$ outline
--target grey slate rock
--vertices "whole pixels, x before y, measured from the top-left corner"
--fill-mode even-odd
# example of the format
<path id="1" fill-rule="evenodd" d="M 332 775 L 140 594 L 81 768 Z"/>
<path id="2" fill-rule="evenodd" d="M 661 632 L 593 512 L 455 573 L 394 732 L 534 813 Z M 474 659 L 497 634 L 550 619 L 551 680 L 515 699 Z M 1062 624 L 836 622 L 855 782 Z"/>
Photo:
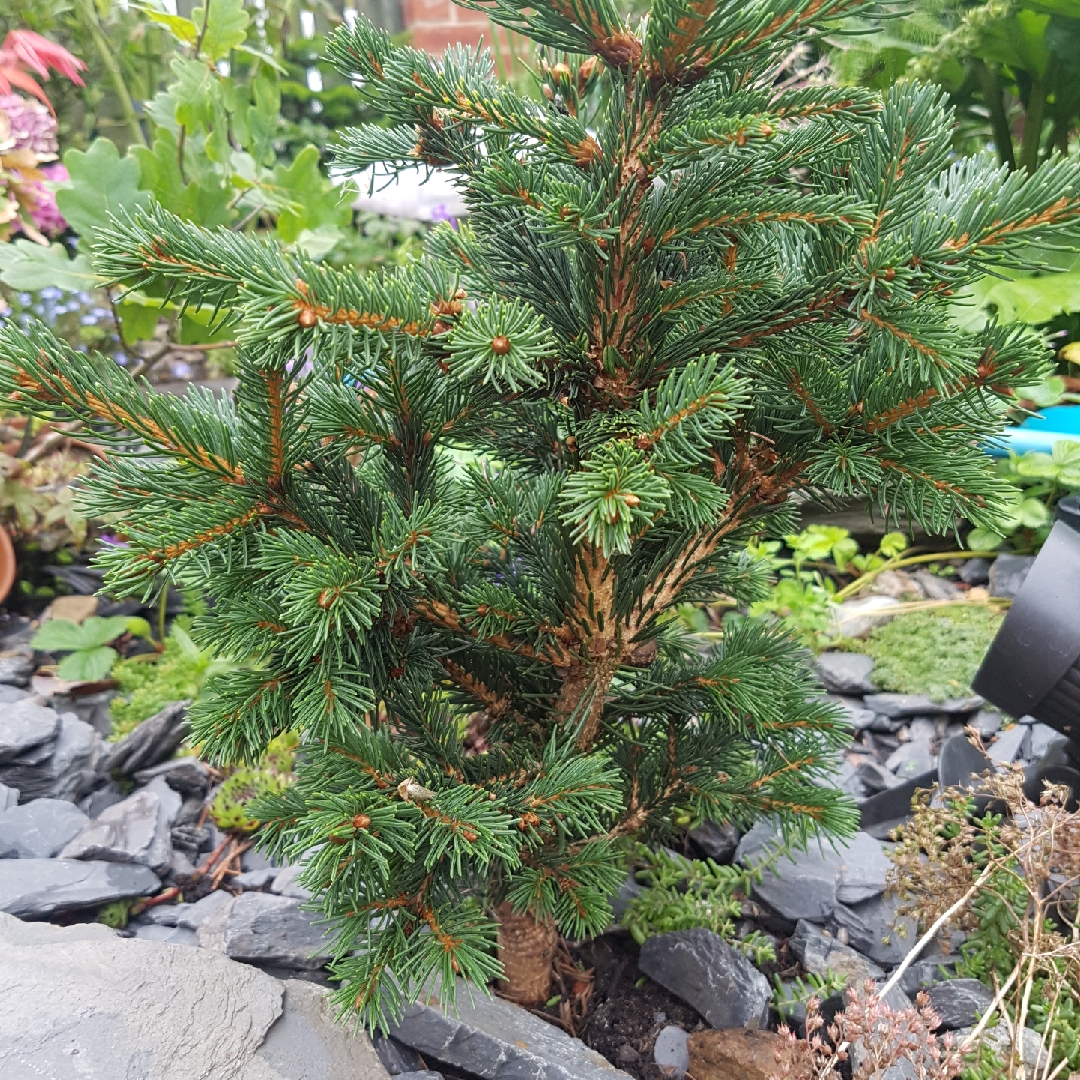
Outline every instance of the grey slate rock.
<path id="1" fill-rule="evenodd" d="M 196 933 L 190 929 L 153 924 L 131 927 L 132 936 L 140 940 L 153 941 L 189 947 L 197 947 L 198 943 Z"/>
<path id="2" fill-rule="evenodd" d="M 974 694 L 959 698 L 951 698 L 939 703 L 937 707 L 940 712 L 957 717 L 965 717 L 981 709 L 987 702 L 979 695 Z"/>
<path id="3" fill-rule="evenodd" d="M 855 769 L 856 775 L 862 783 L 868 794 L 874 794 L 891 788 L 902 782 L 896 775 L 879 763 L 869 758 L 860 762 Z"/>
<path id="4" fill-rule="evenodd" d="M 378 1058 L 390 1076 L 395 1076 L 424 1070 L 424 1061 L 414 1049 L 389 1036 L 377 1031 L 372 1037 L 372 1043 Z"/>
<path id="5" fill-rule="evenodd" d="M 0 783 L 0 811 L 7 810 L 14 806 L 18 805 L 20 792 L 16 789 Z"/>
<path id="6" fill-rule="evenodd" d="M 1000 732 L 995 740 L 988 749 L 988 754 L 992 761 L 998 764 L 1009 764 L 1020 758 L 1027 757 L 1027 749 L 1030 744 L 1030 729 L 1027 725 L 1017 724 L 1012 727 Z"/>
<path id="7" fill-rule="evenodd" d="M 167 705 L 158 713 L 139 724 L 128 736 L 112 746 L 101 764 L 101 772 L 106 775 L 117 773 L 131 775 L 170 759 L 188 733 L 187 712 L 189 702 L 181 701 Z"/>
<path id="8" fill-rule="evenodd" d="M 1041 760 L 1059 745 L 1067 746 L 1070 741 L 1068 737 L 1041 722 L 1038 722 L 1030 727 L 1030 743 L 1028 749 L 1028 755 L 1035 760 Z"/>
<path id="9" fill-rule="evenodd" d="M 52 858 L 89 823 L 89 818 L 70 802 L 50 799 L 40 799 L 0 812 L 0 858 Z"/>
<path id="10" fill-rule="evenodd" d="M 861 986 L 866 979 L 878 980 L 884 978 L 883 970 L 850 946 L 842 944 L 834 937 L 825 934 L 817 927 L 805 921 L 799 921 L 789 941 L 789 947 L 808 972 L 823 976 L 829 971 L 846 978 L 850 986 Z"/>
<path id="11" fill-rule="evenodd" d="M 206 794 L 211 782 L 209 767 L 195 756 L 181 758 L 175 758 L 145 769 L 140 770 L 134 774 L 134 780 L 137 785 L 146 785 L 158 777 L 163 777 L 168 786 L 184 795 Z"/>
<path id="12" fill-rule="evenodd" d="M 275 876 L 270 887 L 272 893 L 297 899 L 306 900 L 311 898 L 311 892 L 298 883 L 298 878 L 303 868 L 300 864 L 283 867 Z"/>
<path id="13" fill-rule="evenodd" d="M 709 858 L 720 864 L 727 864 L 731 862 L 740 840 L 740 831 L 735 825 L 727 823 L 706 822 L 689 832 L 689 839 Z"/>
<path id="14" fill-rule="evenodd" d="M 59 717 L 59 731 L 51 754 L 46 762 L 35 765 L 14 764 L 0 765 L 0 781 L 20 789 L 20 800 L 25 803 L 39 798 L 53 798 L 76 802 L 90 790 L 96 780 L 96 768 L 103 751 L 103 743 L 99 732 L 70 713 L 65 713 Z"/>
<path id="15" fill-rule="evenodd" d="M 956 955 L 946 956 L 939 955 L 914 961 L 901 978 L 900 986 L 909 997 L 915 997 L 920 990 L 926 989 L 937 983 L 953 978 L 955 965 L 960 958 Z"/>
<path id="16" fill-rule="evenodd" d="M 874 658 L 862 654 L 839 652 L 822 652 L 817 659 L 817 675 L 826 690 L 833 693 L 861 695 L 875 692 L 878 688 L 871 678 L 874 665 Z"/>
<path id="17" fill-rule="evenodd" d="M 621 921 L 632 902 L 643 894 L 645 888 L 636 881 L 633 871 L 630 871 L 620 885 L 615 895 L 609 898 L 609 902 L 612 908 L 612 926 L 621 926 Z"/>
<path id="18" fill-rule="evenodd" d="M 118 786 L 111 782 L 107 786 L 94 791 L 80 801 L 79 806 L 88 816 L 91 820 L 95 819 L 106 809 L 123 801 L 125 796 Z"/>
<path id="19" fill-rule="evenodd" d="M 160 882 L 150 869 L 142 866 L 119 865 L 114 863 L 55 858 L 51 859 L 14 859 L 0 860 L 0 911 L 23 918 L 38 919 L 70 911 L 94 907 L 124 898 L 150 895 L 158 891 Z"/>
<path id="20" fill-rule="evenodd" d="M 254 892 L 245 892 L 231 899 L 197 927 L 199 946 L 226 954 L 235 960 L 306 970 L 315 970 L 325 967 L 330 957 L 331 938 L 319 921 L 319 916 L 302 910 L 299 899 Z"/>
<path id="21" fill-rule="evenodd" d="M 0 656 L 0 684 L 23 688 L 28 687 L 34 670 L 33 657 L 13 652 L 8 655 Z"/>
<path id="22" fill-rule="evenodd" d="M 272 867 L 258 869 L 247 871 L 232 878 L 230 884 L 245 890 L 265 891 L 280 872 L 278 868 Z"/>
<path id="23" fill-rule="evenodd" d="M 913 576 L 918 583 L 929 600 L 953 600 L 962 592 L 955 583 L 946 578 L 934 574 L 926 569 L 918 569 Z"/>
<path id="24" fill-rule="evenodd" d="M 443 1080 L 443 1074 L 437 1071 L 427 1070 L 416 1070 L 398 1074 L 403 1080 Z"/>
<path id="25" fill-rule="evenodd" d="M 386 1080 L 387 1076 L 364 1033 L 336 1023 L 322 988 L 290 980 L 283 983 L 262 972 L 210 953 L 119 935 L 96 923 L 61 928 L 0 917 L 0 994 L 6 1005 L 0 1012 L 0 1075 L 9 1080 L 49 1077 L 60 1080 Z"/>
<path id="26" fill-rule="evenodd" d="M 993 769 L 993 762 L 963 735 L 957 735 L 943 742 L 939 759 L 939 783 L 944 788 L 975 786 L 979 776 Z"/>
<path id="27" fill-rule="evenodd" d="M 674 1025 L 668 1025 L 661 1030 L 655 1039 L 653 1055 L 654 1061 L 666 1076 L 678 1076 L 685 1075 L 689 1067 L 688 1040 L 688 1033 L 683 1029 Z"/>
<path id="28" fill-rule="evenodd" d="M 762 880 L 754 885 L 754 896 L 792 922 L 802 919 L 820 923 L 828 919 L 837 903 L 856 904 L 878 895 L 884 891 L 886 874 L 890 865 L 880 842 L 861 830 L 847 840 L 838 842 L 836 849 L 823 845 L 781 856 L 772 868 L 763 870 Z M 758 865 L 779 841 L 773 824 L 762 821 L 743 837 L 736 855 L 736 861 Z"/>
<path id="29" fill-rule="evenodd" d="M 24 700 L 30 696 L 30 691 L 26 689 L 4 684 L 0 684 L 0 705 L 12 704 Z"/>
<path id="30" fill-rule="evenodd" d="M 930 740 L 926 738 L 919 738 L 903 744 L 889 756 L 885 766 L 903 781 L 923 774 L 934 767 L 935 759 L 931 749 Z"/>
<path id="31" fill-rule="evenodd" d="M 932 701 L 928 696 L 896 693 L 878 693 L 867 695 L 864 699 L 865 707 L 894 720 L 930 715 L 944 711 L 941 705 Z"/>
<path id="32" fill-rule="evenodd" d="M 771 990 L 769 983 L 747 958 L 712 931 L 697 928 L 658 935 L 648 939 L 639 952 L 638 969 L 695 1008 L 712 1028 L 763 1028 L 767 1021 Z"/>
<path id="33" fill-rule="evenodd" d="M 261 1068 L 250 1076 L 245 1073 L 239 1080 L 305 1080 L 387 1080 L 387 1075 L 367 1036 L 352 1025 L 337 1023 L 326 989 L 305 981 L 286 979 L 281 984 L 284 990 L 283 1013 L 269 1030 L 255 1057 Z"/>
<path id="34" fill-rule="evenodd" d="M 1027 556 L 1003 554 L 996 558 L 990 568 L 988 576 L 990 596 L 1013 599 L 1017 596 L 1035 560 L 1035 556 Z"/>
<path id="35" fill-rule="evenodd" d="M 986 584 L 989 580 L 990 562 L 984 558 L 968 559 L 959 570 L 958 575 L 959 579 L 966 584 L 974 586 Z"/>
<path id="36" fill-rule="evenodd" d="M 934 983 L 928 990 L 931 1003 L 941 1022 L 940 1029 L 953 1030 L 977 1024 L 982 1015 L 989 1009 L 994 999 L 994 992 L 978 980 L 967 978 Z"/>
<path id="37" fill-rule="evenodd" d="M 900 963 L 914 947 L 919 937 L 914 920 L 909 917 L 898 919 L 897 910 L 901 901 L 895 897 L 878 896 L 871 900 L 855 905 L 836 904 L 829 925 L 834 934 L 841 928 L 847 931 L 849 945 L 883 968 L 890 968 Z"/>
<path id="38" fill-rule="evenodd" d="M 171 856 L 169 825 L 169 810 L 156 790 L 145 787 L 117 804 L 106 809 L 62 850 L 61 858 L 96 860 L 143 865 L 162 872 L 168 868 Z"/>
<path id="39" fill-rule="evenodd" d="M 417 1001 L 406 1008 L 399 1023 L 389 1029 L 392 1037 L 418 1051 L 428 1063 L 441 1062 L 487 1080 L 627 1080 L 627 1074 L 615 1068 L 601 1055 L 553 1025 L 502 999 L 487 997 L 484 990 L 458 979 L 456 989 L 456 1014 L 444 1015 L 439 985 L 424 990 Z"/>
<path id="40" fill-rule="evenodd" d="M 176 925 L 182 928 L 195 931 L 209 918 L 217 913 L 234 898 L 230 894 L 222 890 L 215 890 L 204 897 L 193 903 L 182 904 L 176 907 Z"/>
<path id="41" fill-rule="evenodd" d="M 60 719 L 55 710 L 23 700 L 5 708 L 0 706 L 0 763 L 6 763 L 18 758 L 34 748 L 50 742 L 59 732 Z"/>

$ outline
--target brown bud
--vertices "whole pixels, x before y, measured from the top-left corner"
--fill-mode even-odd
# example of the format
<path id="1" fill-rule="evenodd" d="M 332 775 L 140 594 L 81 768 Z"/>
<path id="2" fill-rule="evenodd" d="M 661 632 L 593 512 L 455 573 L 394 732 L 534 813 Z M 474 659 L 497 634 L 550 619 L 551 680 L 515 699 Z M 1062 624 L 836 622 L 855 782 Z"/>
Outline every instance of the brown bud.
<path id="1" fill-rule="evenodd" d="M 298 321 L 301 326 L 305 328 L 310 328 L 315 326 L 317 321 L 317 317 L 313 309 L 306 307 L 300 309 L 298 317 Z"/>
<path id="2" fill-rule="evenodd" d="M 642 249 L 645 255 L 647 256 L 651 255 L 655 248 L 656 244 L 655 238 L 651 236 L 647 236 L 644 240 L 642 245 Z"/>
<path id="3" fill-rule="evenodd" d="M 557 79 L 569 78 L 571 73 L 569 66 L 565 63 L 561 62 L 554 65 L 551 69 L 551 76 Z"/>
<path id="4" fill-rule="evenodd" d="M 627 506 L 633 507 L 637 507 L 641 501 L 639 497 L 631 493 L 625 495 L 623 498 Z"/>
<path id="5" fill-rule="evenodd" d="M 511 344 L 509 338 L 503 335 L 498 335 L 491 341 L 491 349 L 494 354 L 501 356 L 505 356 L 510 352 Z"/>
<path id="6" fill-rule="evenodd" d="M 352 819 L 353 828 L 366 830 L 371 825 L 371 820 L 368 815 L 362 813 L 355 815 Z"/>

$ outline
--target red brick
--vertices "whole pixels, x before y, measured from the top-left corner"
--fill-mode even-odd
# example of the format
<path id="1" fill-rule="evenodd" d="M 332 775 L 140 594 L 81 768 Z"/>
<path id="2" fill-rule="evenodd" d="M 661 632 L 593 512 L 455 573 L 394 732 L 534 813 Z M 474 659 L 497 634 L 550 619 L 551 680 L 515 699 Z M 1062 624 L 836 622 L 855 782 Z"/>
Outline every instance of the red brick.
<path id="1" fill-rule="evenodd" d="M 452 10 L 454 6 L 450 0 L 403 0 L 403 17 L 405 26 L 410 28 L 421 25 L 430 24 L 442 25 L 448 23 L 453 19 Z"/>
<path id="2" fill-rule="evenodd" d="M 406 28 L 410 31 L 410 43 L 414 48 L 422 49 L 440 56 L 448 45 L 460 42 L 475 46 L 482 36 L 489 42 L 488 24 L 458 24 L 444 23 L 440 25 L 426 24 Z"/>

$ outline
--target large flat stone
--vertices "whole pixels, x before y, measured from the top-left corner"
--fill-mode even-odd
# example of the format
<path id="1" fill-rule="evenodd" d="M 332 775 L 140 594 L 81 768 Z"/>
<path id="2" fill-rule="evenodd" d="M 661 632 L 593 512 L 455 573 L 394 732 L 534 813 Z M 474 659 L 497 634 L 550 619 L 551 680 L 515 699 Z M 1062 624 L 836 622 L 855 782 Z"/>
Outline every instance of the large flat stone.
<path id="1" fill-rule="evenodd" d="M 484 991 L 458 978 L 456 985 L 456 1014 L 445 1015 L 438 986 L 421 994 L 420 999 L 406 1008 L 400 1022 L 389 1030 L 394 1038 L 418 1051 L 430 1064 L 433 1059 L 489 1080 L 627 1080 L 627 1076 L 599 1054 L 553 1025 L 502 999 L 487 997 Z"/>
<path id="2" fill-rule="evenodd" d="M 887 871 L 890 865 L 881 842 L 861 831 L 844 841 L 837 841 L 835 849 L 822 843 L 805 851 L 796 850 L 773 861 L 771 867 L 763 870 L 761 882 L 754 885 L 754 896 L 792 922 L 802 919 L 819 923 L 829 918 L 837 903 L 856 904 L 879 895 L 884 891 Z M 760 865 L 781 842 L 773 823 L 761 822 L 743 837 L 735 856 L 737 862 Z"/>
<path id="3" fill-rule="evenodd" d="M 60 720 L 58 714 L 53 709 L 25 701 L 22 701 L 0 708 L 0 763 L 7 763 L 23 755 L 28 751 L 53 739 L 58 733 Z"/>
<path id="4" fill-rule="evenodd" d="M 764 1027 L 767 1021 L 771 990 L 769 983 L 747 958 L 714 933 L 705 929 L 690 929 L 654 936 L 646 941 L 639 952 L 638 967 L 643 973 L 694 1007 L 713 1028 Z"/>
<path id="5" fill-rule="evenodd" d="M 121 802 L 107 808 L 63 848 L 61 858 L 94 860 L 145 865 L 158 872 L 164 872 L 171 860 L 171 843 L 169 829 L 169 811 L 158 792 L 145 787 Z"/>
<path id="6" fill-rule="evenodd" d="M 334 1023 L 322 989 L 306 983 L 281 982 L 262 972 L 215 954 L 156 942 L 120 938 L 102 925 L 86 924 L 64 928 L 24 923 L 0 914 L 0 1002 L 0 1075 L 6 1080 L 246 1080 L 386 1080 L 387 1076 L 364 1033 Z"/>
<path id="7" fill-rule="evenodd" d="M 319 915 L 301 910 L 302 900 L 258 892 L 244 892 L 223 905 L 197 926 L 199 944 L 204 948 L 223 953 L 236 960 L 307 970 L 316 970 L 328 964 L 332 938 L 318 921 Z"/>
<path id="8" fill-rule="evenodd" d="M 148 867 L 64 859 L 0 859 L 0 911 L 23 918 L 38 919 L 70 911 L 94 907 L 125 898 L 149 895 L 158 891 L 161 882 Z"/>
<path id="9" fill-rule="evenodd" d="M 95 782 L 97 765 L 103 752 L 103 742 L 101 736 L 92 726 L 81 721 L 72 713 L 63 713 L 59 720 L 59 732 L 46 760 L 30 762 L 22 761 L 0 765 L 0 782 L 19 788 L 21 801 L 26 802 L 41 798 L 55 798 L 75 802 L 88 792 Z"/>
<path id="10" fill-rule="evenodd" d="M 5 810 L 17 805 L 19 801 L 19 790 L 0 783 L 0 811 Z"/>
<path id="11" fill-rule="evenodd" d="M 52 858 L 89 823 L 89 818 L 73 804 L 64 800 L 39 799 L 32 802 L 0 812 L 0 858 Z"/>
<path id="12" fill-rule="evenodd" d="M 861 695 L 875 692 L 878 688 L 872 678 L 874 663 L 873 658 L 863 654 L 839 652 L 822 652 L 817 659 L 817 674 L 824 688 L 831 693 Z"/>

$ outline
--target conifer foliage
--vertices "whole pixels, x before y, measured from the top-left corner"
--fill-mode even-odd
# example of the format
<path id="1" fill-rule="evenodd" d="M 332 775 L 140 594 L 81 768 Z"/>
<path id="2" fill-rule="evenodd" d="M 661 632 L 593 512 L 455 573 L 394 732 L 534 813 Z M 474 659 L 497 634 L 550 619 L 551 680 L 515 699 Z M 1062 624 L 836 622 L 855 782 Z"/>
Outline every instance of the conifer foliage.
<path id="1" fill-rule="evenodd" d="M 0 386 L 11 403 L 50 418 L 76 419 L 111 448 L 87 485 L 92 511 L 117 516 L 128 542 L 104 556 L 113 592 L 146 595 L 170 578 L 209 589 L 214 608 L 196 627 L 199 643 L 247 665 L 216 678 L 192 721 L 204 752 L 223 761 L 254 761 L 279 732 L 300 730 L 299 782 L 262 805 L 270 846 L 297 860 L 337 931 L 338 1003 L 376 1024 L 392 1017 L 425 980 L 438 976 L 450 1001 L 456 973 L 482 983 L 499 976 L 497 913 L 576 938 L 605 928 L 628 837 L 663 838 L 678 807 L 715 820 L 773 815 L 799 836 L 852 828 L 853 807 L 825 785 L 831 752 L 846 738 L 841 716 L 816 693 L 805 655 L 775 627 L 736 622 L 709 656 L 687 645 L 670 613 L 676 604 L 724 595 L 750 602 L 765 584 L 745 540 L 791 526 L 789 495 L 812 490 L 864 497 L 889 516 L 948 531 L 960 516 L 992 526 L 1002 494 L 977 443 L 998 431 L 1010 388 L 1038 381 L 1048 361 L 1041 341 L 1008 325 L 961 334 L 948 318 L 956 291 L 995 266 L 1022 266 L 1025 247 L 1080 220 L 1080 168 L 1051 162 L 1029 177 L 950 157 L 950 120 L 936 90 L 909 83 L 880 96 L 853 88 L 783 88 L 773 73 L 792 42 L 863 6 L 862 0 L 656 0 L 647 18 L 631 26 L 608 0 L 498 0 L 481 10 L 545 46 L 536 101 L 497 82 L 488 53 L 453 47 L 440 59 L 399 45 L 363 19 L 331 40 L 333 60 L 390 122 L 346 132 L 337 155 L 345 167 L 446 166 L 459 177 L 471 211 L 467 226 L 436 228 L 422 263 L 372 276 L 328 268 L 244 234 L 200 229 L 161 210 L 141 211 L 99 235 L 98 267 L 118 282 L 217 307 L 240 341 L 240 384 L 233 400 L 157 395 L 103 357 L 73 352 L 41 327 L 0 331 Z"/>

